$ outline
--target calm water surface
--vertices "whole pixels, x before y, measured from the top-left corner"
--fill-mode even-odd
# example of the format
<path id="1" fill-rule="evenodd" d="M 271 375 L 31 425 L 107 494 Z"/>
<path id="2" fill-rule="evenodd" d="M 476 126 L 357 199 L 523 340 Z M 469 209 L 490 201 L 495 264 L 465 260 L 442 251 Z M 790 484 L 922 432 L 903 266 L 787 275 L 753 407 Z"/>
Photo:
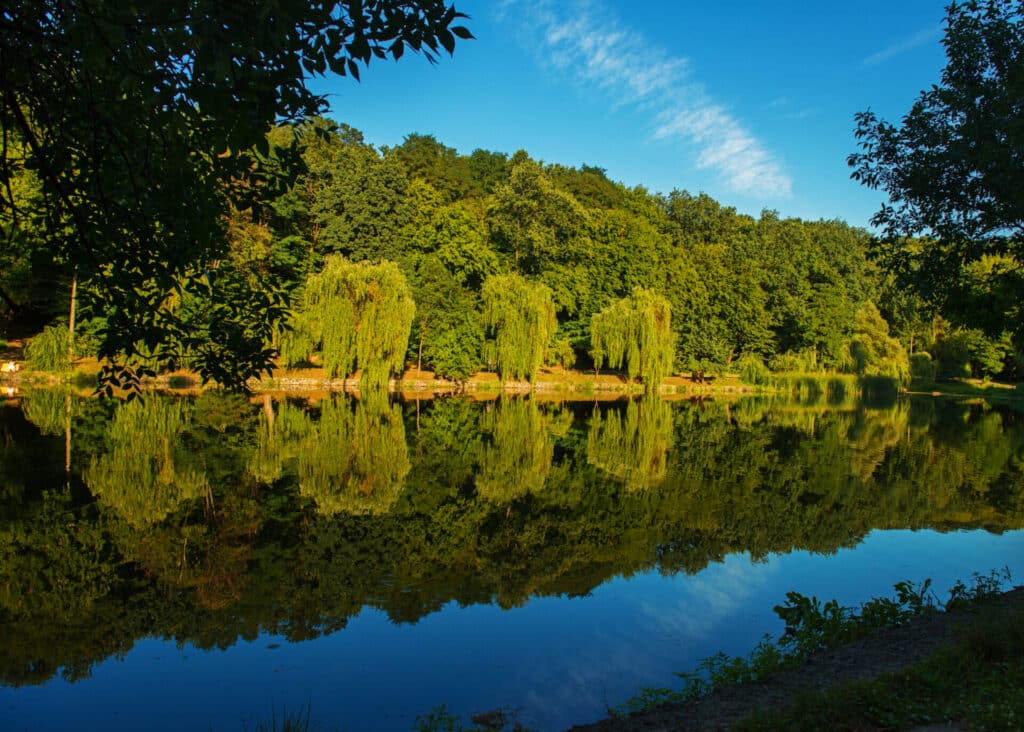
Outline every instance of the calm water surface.
<path id="1" fill-rule="evenodd" d="M 454 399 L 402 404 L 385 397 L 248 400 L 216 393 L 178 401 L 156 398 L 125 406 L 42 391 L 8 400 L 0 410 L 0 724 L 4 730 L 251 729 L 282 710 L 307 707 L 322 730 L 410 730 L 417 716 L 444 704 L 456 715 L 512 707 L 526 726 L 548 731 L 597 718 L 644 686 L 671 686 L 673 675 L 717 651 L 744 654 L 765 634 L 783 630 L 771 609 L 792 589 L 853 605 L 905 579 L 933 578 L 942 598 L 954 580 L 1007 565 L 1018 582 L 1024 569 L 1024 414 L 992 407 L 926 399 L 870 407 L 856 402 L 635 402 L 554 404 L 521 399 L 482 402 Z"/>

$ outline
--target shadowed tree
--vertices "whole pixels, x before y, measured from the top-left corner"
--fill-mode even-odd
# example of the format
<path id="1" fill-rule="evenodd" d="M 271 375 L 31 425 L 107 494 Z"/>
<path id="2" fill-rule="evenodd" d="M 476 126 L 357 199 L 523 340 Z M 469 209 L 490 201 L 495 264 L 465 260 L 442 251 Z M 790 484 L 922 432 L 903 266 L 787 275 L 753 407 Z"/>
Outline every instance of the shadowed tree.
<path id="1" fill-rule="evenodd" d="M 443 0 L 281 0 L 275 2 L 196 0 L 139 0 L 130 4 L 61 0 L 11 0 L 0 15 L 0 180 L 7 182 L 21 163 L 11 157 L 14 134 L 26 144 L 26 166 L 37 172 L 43 192 L 44 237 L 52 259 L 76 268 L 91 308 L 108 316 L 100 331 L 99 355 L 109 361 L 102 378 L 134 384 L 133 371 L 120 368 L 135 357 L 173 348 L 191 351 L 201 375 L 235 387 L 271 365 L 271 335 L 286 311 L 283 293 L 271 288 L 260 300 L 236 302 L 237 290 L 223 295 L 217 333 L 195 332 L 173 310 L 181 291 L 216 289 L 218 265 L 226 251 L 223 217 L 231 203 L 242 209 L 251 204 L 251 190 L 236 184 L 250 175 L 253 163 L 267 148 L 265 134 L 273 124 L 315 116 L 327 106 L 325 97 L 309 89 L 307 79 L 327 73 L 356 76 L 371 59 L 400 58 L 408 48 L 434 60 L 471 34 L 457 23 L 463 16 Z M 0 205 L 10 219 L 23 215 L 17 198 L 5 184 L 0 187 Z M 247 332 L 244 337 L 228 333 L 236 328 Z"/>
<path id="2" fill-rule="evenodd" d="M 869 110 L 856 115 L 856 133 L 861 151 L 849 156 L 852 177 L 870 188 L 883 190 L 890 199 L 871 220 L 885 234 L 875 245 L 876 254 L 907 284 L 915 286 L 933 304 L 955 303 L 964 267 L 990 254 L 1008 257 L 1014 264 L 1006 273 L 1012 276 L 1024 266 L 1024 151 L 1021 100 L 1024 96 L 1024 5 L 1018 0 L 986 0 L 950 3 L 946 11 L 944 43 L 947 59 L 940 83 L 923 92 L 899 126 L 883 121 Z M 1017 345 L 1024 343 L 1024 321 L 1015 321 Z M 985 328 L 985 319 L 976 322 L 966 313 L 960 324 Z M 926 236 L 921 247 L 908 246 L 905 237 Z M 1024 299 L 1020 276 L 1015 277 L 1016 301 Z M 1002 326 L 988 335 L 998 336 Z"/>
<path id="3" fill-rule="evenodd" d="M 909 381 L 910 373 L 909 359 L 905 348 L 897 339 L 889 335 L 889 327 L 874 304 L 869 301 L 863 305 L 857 314 L 855 331 L 850 346 L 850 350 L 857 374 L 864 376 L 887 376 L 895 379 L 902 383 Z"/>

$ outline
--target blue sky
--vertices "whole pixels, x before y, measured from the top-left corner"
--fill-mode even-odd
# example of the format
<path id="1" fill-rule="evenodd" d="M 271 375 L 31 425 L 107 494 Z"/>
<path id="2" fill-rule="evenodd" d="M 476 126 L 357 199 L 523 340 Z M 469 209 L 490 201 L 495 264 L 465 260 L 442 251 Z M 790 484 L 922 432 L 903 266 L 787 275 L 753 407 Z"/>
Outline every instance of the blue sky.
<path id="1" fill-rule="evenodd" d="M 359 128 L 374 145 L 399 145 L 408 133 L 428 134 L 466 154 L 478 148 L 510 153 L 522 148 L 544 162 L 603 167 L 611 179 L 664 193 L 675 188 L 704 193 L 753 216 L 766 207 L 806 219 L 839 218 L 864 227 L 884 197 L 851 181 L 845 157 L 855 150 L 853 114 L 869 107 L 886 119 L 898 122 L 920 91 L 937 82 L 945 62 L 941 41 L 945 0 L 863 0 L 859 3 L 763 2 L 712 3 L 689 0 L 456 0 L 477 40 L 460 42 L 454 55 L 433 66 L 412 55 L 397 63 L 374 63 L 359 82 L 335 78 L 318 79 L 313 88 L 329 94 L 332 118 Z"/>

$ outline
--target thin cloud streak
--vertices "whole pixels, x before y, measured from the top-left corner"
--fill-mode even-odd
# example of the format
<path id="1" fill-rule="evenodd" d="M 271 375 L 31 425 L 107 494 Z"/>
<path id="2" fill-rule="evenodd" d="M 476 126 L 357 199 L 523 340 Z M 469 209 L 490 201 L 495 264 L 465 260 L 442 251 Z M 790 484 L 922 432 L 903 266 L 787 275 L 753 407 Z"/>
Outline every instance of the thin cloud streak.
<path id="1" fill-rule="evenodd" d="M 573 73 L 580 82 L 600 88 L 616 98 L 616 106 L 633 106 L 653 115 L 655 139 L 666 140 L 678 139 L 697 147 L 697 168 L 714 170 L 733 192 L 760 197 L 788 198 L 793 184 L 774 156 L 729 112 L 710 98 L 699 83 L 690 80 L 687 60 L 671 56 L 635 32 L 607 29 L 617 27 L 619 23 L 600 17 L 593 3 L 578 3 L 567 16 L 553 10 L 556 5 L 545 0 L 521 0 L 528 6 L 522 13 L 540 22 L 542 46 L 547 60 L 557 68 Z"/>
<path id="2" fill-rule="evenodd" d="M 864 67 L 872 67 L 882 64 L 899 55 L 935 41 L 941 37 L 943 30 L 939 27 L 933 27 L 918 32 L 864 58 L 860 64 Z"/>

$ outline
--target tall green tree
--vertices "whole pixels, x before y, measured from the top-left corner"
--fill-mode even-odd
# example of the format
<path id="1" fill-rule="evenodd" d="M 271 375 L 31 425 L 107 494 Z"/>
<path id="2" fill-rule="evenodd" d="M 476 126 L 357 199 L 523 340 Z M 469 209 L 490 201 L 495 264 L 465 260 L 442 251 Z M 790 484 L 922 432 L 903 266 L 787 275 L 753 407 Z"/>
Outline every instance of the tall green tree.
<path id="1" fill-rule="evenodd" d="M 857 314 L 855 331 L 850 346 L 851 354 L 857 374 L 866 376 L 877 375 L 891 377 L 903 383 L 909 382 L 910 368 L 907 352 L 900 342 L 889 334 L 889 325 L 882 317 L 876 305 L 869 301 L 863 305 Z"/>
<path id="2" fill-rule="evenodd" d="M 884 234 L 874 248 L 884 263 L 941 308 L 955 301 L 964 266 L 990 254 L 1008 257 L 1014 263 L 1008 275 L 1024 267 L 1024 193 L 1019 182 L 1024 176 L 1024 127 L 1021 123 L 1020 99 L 1024 98 L 1024 4 L 1019 0 L 976 0 L 951 3 L 946 10 L 944 42 L 947 60 L 940 83 L 923 92 L 898 127 L 867 110 L 856 115 L 860 151 L 849 156 L 853 179 L 888 194 L 889 200 L 871 220 Z M 927 237 L 920 248 L 906 247 L 904 237 Z M 1018 345 L 1024 344 L 1024 322 L 1017 320 L 1014 326 Z M 964 318 L 961 324 L 985 327 L 986 323 Z M 1016 300 L 1024 299 L 1018 277 Z"/>
<path id="3" fill-rule="evenodd" d="M 630 297 L 619 300 L 593 316 L 591 328 L 592 356 L 597 369 L 606 361 L 614 370 L 625 367 L 630 379 L 640 378 L 651 392 L 656 392 L 664 378 L 670 373 L 674 358 L 674 337 L 671 326 L 671 307 L 667 299 L 644 288 L 637 288 Z"/>
<path id="4" fill-rule="evenodd" d="M 496 187 L 487 219 L 496 248 L 510 257 L 515 268 L 525 274 L 537 274 L 544 263 L 569 264 L 580 257 L 581 240 L 587 236 L 587 218 L 585 209 L 569 194 L 558 189 L 548 177 L 538 163 L 526 158 L 514 164 L 507 182 Z"/>

